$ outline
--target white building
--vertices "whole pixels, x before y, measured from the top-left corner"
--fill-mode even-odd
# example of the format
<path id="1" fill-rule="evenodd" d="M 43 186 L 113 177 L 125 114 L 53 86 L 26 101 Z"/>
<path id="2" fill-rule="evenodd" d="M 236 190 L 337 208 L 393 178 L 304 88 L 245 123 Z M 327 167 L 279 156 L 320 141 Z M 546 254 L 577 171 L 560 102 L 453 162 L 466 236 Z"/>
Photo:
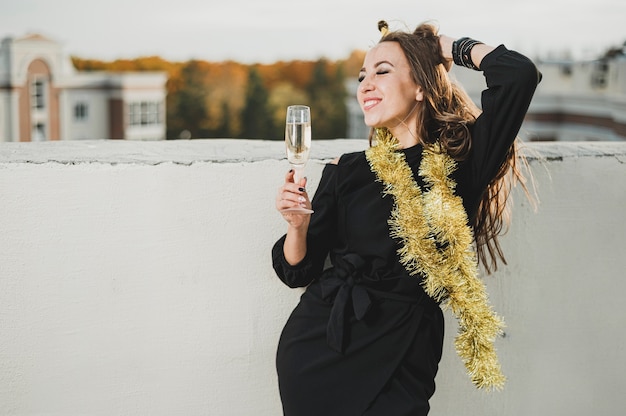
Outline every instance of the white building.
<path id="1" fill-rule="evenodd" d="M 626 140 L 626 56 L 622 53 L 614 57 L 584 62 L 542 62 L 540 68 L 544 77 L 531 106 L 527 120 L 526 127 L 531 130 L 538 140 L 575 141 L 605 141 Z"/>
<path id="2" fill-rule="evenodd" d="M 23 141 L 101 139 L 165 140 L 165 104 L 167 75 L 163 72 L 79 72 L 75 70 L 69 57 L 64 54 L 59 43 L 38 35 L 30 35 L 19 39 L 5 38 L 0 45 L 0 141 Z"/>
<path id="3" fill-rule="evenodd" d="M 524 140 L 541 141 L 617 141 L 626 140 L 626 57 L 623 52 L 609 58 L 581 62 L 569 61 L 537 61 L 537 65 L 543 76 L 532 101 L 520 134 Z M 480 93 L 485 87 L 484 77 L 481 72 L 466 70 L 462 68 L 455 68 L 453 75 L 463 85 L 475 102 L 480 102 Z"/>

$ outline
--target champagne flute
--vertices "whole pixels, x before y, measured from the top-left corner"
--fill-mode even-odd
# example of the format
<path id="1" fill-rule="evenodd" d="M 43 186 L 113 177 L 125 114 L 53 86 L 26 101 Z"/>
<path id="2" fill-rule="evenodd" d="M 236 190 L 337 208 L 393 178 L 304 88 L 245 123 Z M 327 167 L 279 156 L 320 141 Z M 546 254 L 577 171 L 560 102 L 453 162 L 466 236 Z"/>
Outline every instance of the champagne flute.
<path id="1" fill-rule="evenodd" d="M 292 105 L 287 108 L 286 120 L 285 141 L 287 158 L 294 172 L 294 179 L 295 183 L 299 183 L 303 175 L 304 168 L 308 160 L 311 143 L 311 124 L 310 107 L 302 105 Z M 312 210 L 301 207 L 294 207 L 283 210 L 289 212 L 308 214 L 313 213 Z"/>

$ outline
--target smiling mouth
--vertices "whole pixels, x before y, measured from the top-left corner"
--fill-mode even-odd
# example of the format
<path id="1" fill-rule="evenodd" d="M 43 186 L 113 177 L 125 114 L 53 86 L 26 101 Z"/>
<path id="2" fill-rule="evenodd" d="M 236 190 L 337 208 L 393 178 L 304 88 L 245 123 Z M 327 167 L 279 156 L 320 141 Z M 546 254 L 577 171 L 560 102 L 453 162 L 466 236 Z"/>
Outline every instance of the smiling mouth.
<path id="1" fill-rule="evenodd" d="M 381 100 L 379 99 L 368 99 L 363 102 L 363 109 L 366 110 L 370 109 L 378 104 Z"/>

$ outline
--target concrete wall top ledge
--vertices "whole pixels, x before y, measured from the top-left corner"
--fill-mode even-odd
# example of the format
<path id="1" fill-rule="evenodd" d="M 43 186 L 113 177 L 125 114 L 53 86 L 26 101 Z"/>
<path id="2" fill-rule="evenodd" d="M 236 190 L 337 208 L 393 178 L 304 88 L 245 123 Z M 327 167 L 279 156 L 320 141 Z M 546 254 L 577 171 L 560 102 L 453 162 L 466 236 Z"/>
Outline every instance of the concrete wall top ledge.
<path id="1" fill-rule="evenodd" d="M 626 155 L 626 142 L 540 142 L 524 143 L 523 147 L 528 149 L 527 156 L 531 159 L 538 157 L 550 160 L 575 158 L 584 157 L 618 157 L 621 161 Z"/>
<path id="2" fill-rule="evenodd" d="M 0 144 L 0 163 L 59 163 L 64 164 L 87 163 L 122 164 L 140 164 L 155 165 L 163 163 L 190 164 L 201 162 L 231 163 L 286 159 L 283 141 L 234 139 L 198 139 L 192 140 L 147 141 L 107 140 L 65 141 L 28 143 L 10 142 Z M 339 139 L 335 140 L 316 140 L 312 146 L 311 159 L 321 160 L 334 158 L 343 153 L 361 150 L 367 147 L 367 140 Z"/>
<path id="3" fill-rule="evenodd" d="M 212 163 L 227 163 L 254 162 L 266 160 L 285 160 L 284 145 L 282 141 L 234 139 L 200 139 L 202 140 L 144 141 L 100 140 L 26 143 L 12 142 L 0 143 L 0 164 L 19 163 L 54 163 L 67 164 L 88 163 L 157 165 L 163 163 L 170 163 L 188 165 L 199 162 Z M 560 160 L 568 158 L 610 156 L 626 160 L 626 142 L 534 142 L 523 144 L 530 159 L 543 158 L 550 160 Z M 368 147 L 367 140 L 342 139 L 314 141 L 311 152 L 311 160 L 325 160 L 332 159 L 344 153 L 362 150 Z"/>

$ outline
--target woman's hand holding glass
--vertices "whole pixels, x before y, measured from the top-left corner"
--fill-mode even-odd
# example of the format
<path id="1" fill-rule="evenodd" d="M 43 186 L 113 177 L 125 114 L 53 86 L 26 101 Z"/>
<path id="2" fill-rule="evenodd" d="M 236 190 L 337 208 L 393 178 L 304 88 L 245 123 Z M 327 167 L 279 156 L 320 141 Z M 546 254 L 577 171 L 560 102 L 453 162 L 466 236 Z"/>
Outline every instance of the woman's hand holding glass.
<path id="1" fill-rule="evenodd" d="M 306 188 L 306 178 L 302 178 L 297 184 L 295 181 L 295 170 L 291 169 L 285 176 L 285 183 L 279 188 L 276 200 L 276 208 L 283 216 L 290 226 L 298 228 L 304 226 L 308 226 L 310 218 L 309 214 L 311 207 L 311 203 Z M 306 210 L 304 214 L 294 208 L 300 208 Z"/>

